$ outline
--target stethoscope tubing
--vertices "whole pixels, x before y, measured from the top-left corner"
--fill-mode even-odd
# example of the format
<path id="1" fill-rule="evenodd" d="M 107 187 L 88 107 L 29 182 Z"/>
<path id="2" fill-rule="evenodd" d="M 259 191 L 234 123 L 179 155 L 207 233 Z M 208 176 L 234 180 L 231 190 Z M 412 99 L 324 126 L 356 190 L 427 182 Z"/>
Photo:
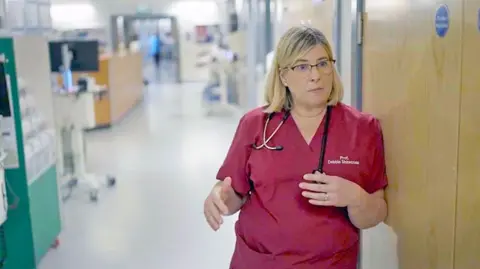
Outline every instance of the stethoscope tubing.
<path id="1" fill-rule="evenodd" d="M 290 116 L 290 112 L 286 111 L 281 121 L 271 135 L 267 137 L 267 131 L 268 125 L 270 121 L 273 117 L 274 113 L 268 114 L 263 131 L 263 143 L 258 146 L 255 143 L 251 145 L 255 150 L 259 150 L 263 148 L 270 150 L 279 151 L 283 150 L 283 146 L 279 145 L 280 146 L 269 146 L 268 144 L 288 118 Z M 318 172 L 323 173 L 323 170 L 325 155 L 329 127 L 331 114 L 331 107 L 328 105 L 325 117 L 325 125 L 323 134 L 322 138 L 322 142 L 320 155 L 319 162 L 317 169 L 313 171 L 314 173 L 318 171 Z"/>
<path id="2" fill-rule="evenodd" d="M 269 150 L 274 150 L 278 151 L 283 150 L 283 146 L 273 146 L 273 147 L 268 145 L 269 141 L 272 139 L 282 126 L 291 114 L 287 111 L 284 115 L 281 121 L 276 128 L 268 138 L 267 137 L 267 133 L 268 125 L 270 121 L 273 117 L 275 113 L 272 113 L 268 114 L 263 131 L 263 142 L 262 144 L 258 146 L 255 143 L 251 145 L 254 149 L 259 150 L 263 148 L 265 148 Z"/>

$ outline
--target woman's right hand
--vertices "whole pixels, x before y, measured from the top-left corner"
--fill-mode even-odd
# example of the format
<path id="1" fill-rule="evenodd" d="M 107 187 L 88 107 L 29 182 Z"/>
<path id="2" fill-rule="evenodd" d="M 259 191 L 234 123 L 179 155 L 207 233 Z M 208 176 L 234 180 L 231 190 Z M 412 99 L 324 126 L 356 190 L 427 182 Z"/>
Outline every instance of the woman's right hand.
<path id="1" fill-rule="evenodd" d="M 218 182 L 213 188 L 209 195 L 205 201 L 204 206 L 204 214 L 207 221 L 210 226 L 214 231 L 218 230 L 223 223 L 223 216 L 228 216 L 233 214 L 237 212 L 242 206 L 245 200 L 237 195 L 231 185 L 232 180 L 229 176 L 222 181 Z"/>

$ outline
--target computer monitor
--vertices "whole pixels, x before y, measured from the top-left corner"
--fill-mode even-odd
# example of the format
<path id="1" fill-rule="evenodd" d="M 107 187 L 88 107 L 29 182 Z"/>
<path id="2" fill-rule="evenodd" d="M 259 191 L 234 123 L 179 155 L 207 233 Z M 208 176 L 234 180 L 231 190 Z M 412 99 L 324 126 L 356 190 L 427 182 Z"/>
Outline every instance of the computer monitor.
<path id="1" fill-rule="evenodd" d="M 70 64 L 70 72 L 97 72 L 99 69 L 99 42 L 95 40 L 64 40 L 62 41 L 53 41 L 49 42 L 50 62 L 51 68 L 51 72 L 55 72 L 59 73 L 64 71 L 61 68 L 63 64 L 62 57 L 62 47 L 67 44 L 68 49 L 71 53 L 72 57 Z"/>

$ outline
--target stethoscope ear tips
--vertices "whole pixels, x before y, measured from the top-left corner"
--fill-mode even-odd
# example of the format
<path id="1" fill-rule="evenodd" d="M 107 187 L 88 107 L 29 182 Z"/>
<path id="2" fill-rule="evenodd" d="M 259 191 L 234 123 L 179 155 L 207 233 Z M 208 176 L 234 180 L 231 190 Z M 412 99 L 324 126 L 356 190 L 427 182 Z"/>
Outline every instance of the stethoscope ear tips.
<path id="1" fill-rule="evenodd" d="M 283 150 L 283 146 L 279 146 L 275 147 L 275 150 L 279 151 Z"/>

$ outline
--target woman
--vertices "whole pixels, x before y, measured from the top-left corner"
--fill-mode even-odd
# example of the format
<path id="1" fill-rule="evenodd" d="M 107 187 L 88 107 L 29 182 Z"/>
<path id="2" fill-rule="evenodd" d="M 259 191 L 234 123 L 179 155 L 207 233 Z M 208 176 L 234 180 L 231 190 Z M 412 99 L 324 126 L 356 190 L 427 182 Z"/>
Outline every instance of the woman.
<path id="1" fill-rule="evenodd" d="M 290 29 L 279 41 L 266 86 L 266 106 L 249 112 L 242 117 L 227 156 L 217 175 L 218 182 L 213 188 L 204 205 L 205 216 L 212 229 L 217 230 L 223 222 L 222 217 L 241 211 L 235 227 L 237 241 L 230 268 L 235 269 L 322 269 L 330 268 L 356 269 L 359 250 L 359 230 L 372 227 L 383 221 L 387 213 L 384 189 L 387 185 L 381 128 L 377 119 L 341 103 L 343 89 L 335 67 L 331 48 L 323 33 L 313 28 L 303 26 Z"/>

